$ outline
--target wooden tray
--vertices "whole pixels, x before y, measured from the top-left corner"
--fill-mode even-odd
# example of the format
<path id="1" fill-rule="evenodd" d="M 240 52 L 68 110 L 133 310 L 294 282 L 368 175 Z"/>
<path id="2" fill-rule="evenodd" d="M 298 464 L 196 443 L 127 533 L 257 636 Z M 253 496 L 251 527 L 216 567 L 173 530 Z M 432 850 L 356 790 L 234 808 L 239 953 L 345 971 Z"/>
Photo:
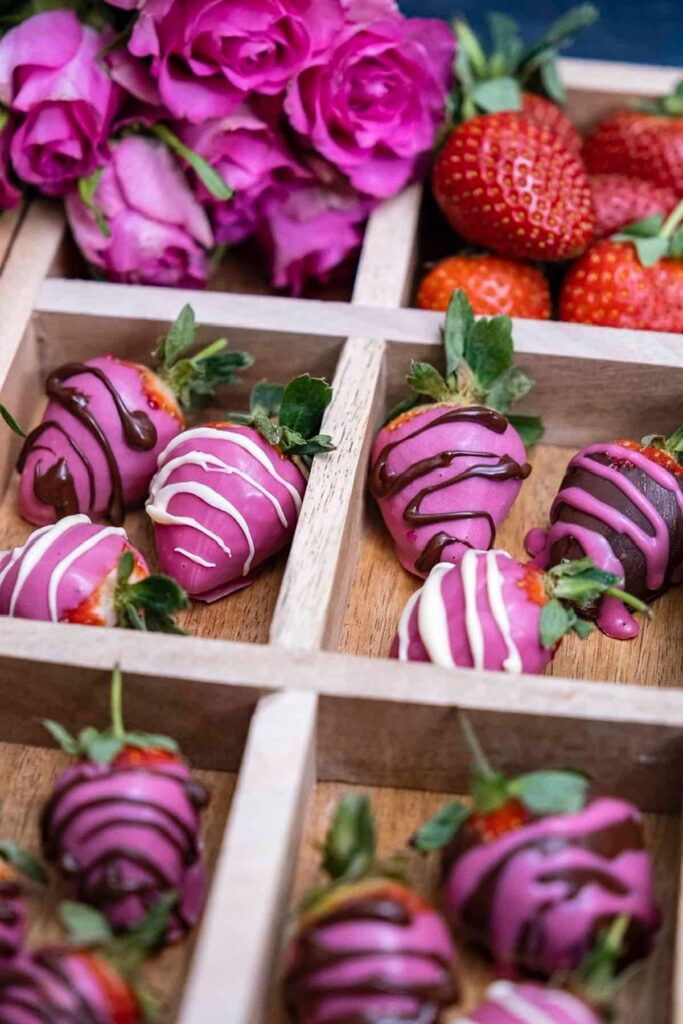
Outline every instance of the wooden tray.
<path id="1" fill-rule="evenodd" d="M 64 758 L 47 747 L 40 720 L 50 716 L 74 728 L 105 721 L 109 670 L 118 660 L 126 676 L 126 714 L 135 727 L 173 733 L 214 791 L 206 831 L 214 884 L 197 940 L 163 954 L 149 969 L 169 1001 L 169 1020 L 190 1024 L 282 1024 L 274 981 L 288 904 L 315 877 L 315 850 L 340 789 L 359 786 L 375 795 L 383 848 L 402 844 L 421 820 L 467 784 L 467 760 L 457 725 L 457 708 L 466 709 L 501 769 L 514 772 L 550 764 L 574 764 L 593 774 L 603 789 L 636 802 L 645 811 L 666 923 L 656 953 L 621 996 L 621 1024 L 683 1024 L 683 948 L 673 967 L 674 936 L 682 934 L 679 831 L 683 745 L 682 593 L 667 595 L 641 640 L 619 644 L 597 635 L 583 645 L 567 640 L 550 677 L 529 677 L 401 664 L 385 658 L 400 610 L 416 582 L 401 571 L 364 489 L 369 445 L 383 414 L 399 396 L 410 358 L 438 358 L 440 316 L 403 308 L 412 286 L 421 194 L 414 187 L 377 212 L 370 226 L 350 303 L 108 285 L 46 276 L 63 265 L 64 221 L 57 205 L 33 203 L 9 253 L 0 282 L 0 398 L 25 424 L 38 420 L 46 371 L 71 357 L 86 358 L 109 350 L 129 358 L 147 359 L 155 339 L 186 301 L 194 304 L 204 340 L 223 332 L 257 357 L 241 388 L 220 399 L 234 408 L 264 374 L 280 380 L 302 370 L 334 376 L 335 396 L 324 426 L 337 440 L 338 451 L 315 462 L 291 552 L 267 568 L 252 588 L 213 606 L 195 606 L 186 616 L 194 637 L 170 637 L 0 619 L 0 798 L 3 802 L 3 832 L 35 849 L 38 808 Z M 534 457 L 535 469 L 499 539 L 519 556 L 524 527 L 541 522 L 570 451 L 591 440 L 672 429 L 683 419 L 683 340 L 678 336 L 520 321 L 514 325 L 519 364 L 537 381 L 526 407 L 544 414 L 548 430 Z M 574 112 L 582 122 L 628 96 L 668 92 L 676 72 L 566 62 Z M 0 547 L 21 541 L 30 530 L 16 515 L 15 442 L 7 437 L 0 451 Z M 480 965 L 469 960 L 466 973 L 468 1007 L 487 978 Z M 147 526 L 136 513 L 126 522 L 134 538 L 150 551 Z M 33 924 L 32 939 L 50 934 L 48 902 Z"/>

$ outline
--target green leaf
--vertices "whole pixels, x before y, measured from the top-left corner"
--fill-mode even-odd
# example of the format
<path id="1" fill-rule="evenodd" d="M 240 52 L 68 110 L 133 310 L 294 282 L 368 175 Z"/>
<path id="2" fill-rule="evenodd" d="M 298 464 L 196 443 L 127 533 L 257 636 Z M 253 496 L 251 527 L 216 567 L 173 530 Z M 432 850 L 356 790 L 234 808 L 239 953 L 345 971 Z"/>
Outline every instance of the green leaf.
<path id="1" fill-rule="evenodd" d="M 502 73 L 512 75 L 516 68 L 523 49 L 523 45 L 517 22 L 506 14 L 495 11 L 486 13 L 486 19 L 493 46 L 494 58 L 499 55 L 501 59 Z"/>
<path id="2" fill-rule="evenodd" d="M 73 756 L 80 754 L 80 748 L 78 742 L 65 728 L 55 721 L 49 720 L 44 720 L 43 725 L 64 752 Z"/>
<path id="3" fill-rule="evenodd" d="M 190 165 L 202 183 L 214 198 L 223 201 L 229 200 L 234 196 L 234 192 L 226 182 L 220 173 L 216 170 L 201 156 L 183 144 L 177 136 L 165 124 L 155 124 L 151 129 L 169 148 Z"/>
<path id="4" fill-rule="evenodd" d="M 78 179 L 78 190 L 80 199 L 86 208 L 91 211 L 95 218 L 98 227 L 104 237 L 111 238 L 111 231 L 108 225 L 102 209 L 98 206 L 95 200 L 95 195 L 99 186 L 104 170 L 103 166 L 95 171 L 88 177 Z"/>
<path id="5" fill-rule="evenodd" d="M 511 77 L 500 77 L 477 83 L 471 91 L 471 97 L 479 110 L 484 113 L 494 113 L 511 110 L 518 111 L 522 106 L 520 87 L 515 79 Z"/>
<path id="6" fill-rule="evenodd" d="M 61 922 L 68 934 L 70 940 L 76 947 L 89 947 L 107 944 L 113 940 L 113 932 L 107 920 L 102 913 L 89 906 L 72 901 L 64 901 L 60 904 L 58 912 Z"/>
<path id="7" fill-rule="evenodd" d="M 582 3 L 570 9 L 558 18 L 543 35 L 524 51 L 520 63 L 520 70 L 524 71 L 527 65 L 543 50 L 556 50 L 561 46 L 571 44 L 578 34 L 595 23 L 599 17 L 599 10 L 591 3 Z"/>
<path id="8" fill-rule="evenodd" d="M 590 635 L 594 630 L 594 626 L 589 622 L 578 617 L 572 628 L 575 633 L 582 639 L 584 639 Z"/>
<path id="9" fill-rule="evenodd" d="M 539 68 L 539 72 L 544 94 L 559 106 L 563 106 L 566 101 L 566 91 L 556 63 L 555 59 L 550 59 L 542 62 Z"/>
<path id="10" fill-rule="evenodd" d="M 541 645 L 546 649 L 551 649 L 572 629 L 572 614 L 559 600 L 553 599 L 543 606 L 540 618 L 540 635 Z"/>
<path id="11" fill-rule="evenodd" d="M 348 794 L 342 796 L 324 842 L 322 868 L 331 879 L 355 880 L 361 877 L 370 867 L 374 859 L 376 847 L 375 827 L 369 798 L 365 794 Z"/>
<path id="12" fill-rule="evenodd" d="M 124 551 L 119 560 L 117 570 L 117 586 L 121 586 L 127 584 L 135 567 L 135 559 L 131 550 Z"/>
<path id="13" fill-rule="evenodd" d="M 4 405 L 0 404 L 0 414 L 5 422 L 13 432 L 22 438 L 26 438 L 27 434 L 21 427 L 13 416 Z"/>
<path id="14" fill-rule="evenodd" d="M 335 447 L 329 435 L 317 435 L 311 438 L 306 438 L 301 434 L 286 427 L 281 429 L 281 437 L 279 443 L 282 451 L 290 455 L 307 456 L 333 451 Z"/>
<path id="15" fill-rule="evenodd" d="M 526 395 L 534 387 L 534 382 L 517 367 L 513 365 L 503 372 L 492 384 L 488 391 L 487 398 L 487 405 L 491 408 L 506 414 L 510 407 Z"/>
<path id="16" fill-rule="evenodd" d="M 88 745 L 86 751 L 86 755 L 90 761 L 100 764 L 108 764 L 112 762 L 125 746 L 123 738 L 115 737 L 105 732 L 96 735 Z"/>
<path id="17" fill-rule="evenodd" d="M 275 417 L 279 414 L 285 392 L 285 386 L 271 383 L 266 380 L 262 380 L 255 385 L 252 391 L 250 399 L 250 410 L 253 416 L 258 413 L 267 417 Z"/>
<path id="18" fill-rule="evenodd" d="M 167 751 L 171 753 L 179 753 L 179 747 L 178 742 L 166 735 L 140 732 L 125 732 L 125 745 L 142 749 L 159 749 Z"/>
<path id="19" fill-rule="evenodd" d="M 140 923 L 125 936 L 124 942 L 128 949 L 139 950 L 141 957 L 160 946 L 165 934 L 171 914 L 178 903 L 178 894 L 174 891 L 169 891 L 163 895 L 147 913 Z"/>
<path id="20" fill-rule="evenodd" d="M 491 318 L 483 318 L 476 320 L 466 339 L 464 358 L 483 388 L 486 392 L 495 380 L 511 366 L 513 354 L 512 321 L 508 316 L 498 316 Z"/>
<path id="21" fill-rule="evenodd" d="M 657 213 L 646 218 L 633 222 L 621 229 L 619 235 L 624 237 L 628 240 L 634 238 L 652 238 L 658 236 L 663 226 L 664 218 L 661 213 Z"/>
<path id="22" fill-rule="evenodd" d="M 304 438 L 308 439 L 318 434 L 324 414 L 332 399 L 333 390 L 326 380 L 305 374 L 295 378 L 286 385 L 282 398 L 279 416 L 279 425 L 299 434 Z"/>
<path id="23" fill-rule="evenodd" d="M 446 361 L 446 374 L 449 379 L 455 375 L 465 355 L 466 340 L 474 324 L 474 316 L 471 304 L 464 290 L 456 288 L 450 300 L 446 315 L 444 330 L 444 345 Z"/>
<path id="24" fill-rule="evenodd" d="M 491 813 L 501 808 L 509 800 L 509 795 L 507 778 L 501 773 L 488 771 L 484 772 L 476 768 L 472 771 L 472 792 L 477 811 L 482 814 Z"/>
<path id="25" fill-rule="evenodd" d="M 282 430 L 270 417 L 262 413 L 256 413 L 254 416 L 249 418 L 249 421 L 260 434 L 264 437 L 266 441 L 274 446 L 278 446 L 281 442 L 282 438 Z"/>
<path id="26" fill-rule="evenodd" d="M 519 798 L 532 813 L 539 815 L 566 813 L 576 813 L 585 806 L 589 782 L 585 775 L 574 771 L 558 770 L 548 770 L 528 773 L 513 780 L 508 784 L 509 791 Z"/>
<path id="27" fill-rule="evenodd" d="M 669 256 L 674 259 L 683 260 L 683 229 L 680 228 L 675 231 L 670 240 L 669 251 Z"/>
<path id="28" fill-rule="evenodd" d="M 47 883 L 48 879 L 47 873 L 41 862 L 35 857 L 10 840 L 2 840 L 0 844 L 0 856 L 31 880 L 43 885 Z"/>
<path id="29" fill-rule="evenodd" d="M 683 424 L 671 435 L 665 439 L 664 446 L 666 451 L 676 457 L 683 451 Z"/>
<path id="30" fill-rule="evenodd" d="M 182 309 L 166 335 L 160 339 L 155 355 L 163 363 L 165 370 L 170 370 L 191 347 L 194 343 L 197 329 L 195 314 L 191 305 L 186 304 Z"/>
<path id="31" fill-rule="evenodd" d="M 508 419 L 511 425 L 517 430 L 524 445 L 528 448 L 537 443 L 543 435 L 544 431 L 544 427 L 540 416 L 516 414 L 508 414 Z"/>
<path id="32" fill-rule="evenodd" d="M 119 583 L 115 594 L 114 605 L 117 617 L 117 625 L 122 628 L 128 628 L 144 631 L 183 634 L 183 630 L 174 623 L 172 616 L 188 607 L 189 601 L 185 592 L 174 579 L 168 576 L 158 574 L 149 576 L 135 584 Z"/>
<path id="33" fill-rule="evenodd" d="M 631 240 L 637 252 L 639 261 L 643 267 L 651 267 L 656 265 L 659 261 L 667 256 L 669 252 L 670 244 L 669 240 L 664 238 L 653 238 L 649 239 L 633 239 Z"/>
<path id="34" fill-rule="evenodd" d="M 441 849 L 450 843 L 471 814 L 469 808 L 457 801 L 453 801 L 444 807 L 431 819 L 420 828 L 411 841 L 412 845 L 421 852 L 425 853 Z"/>
<path id="35" fill-rule="evenodd" d="M 431 364 L 412 361 L 407 383 L 416 394 L 427 396 L 436 402 L 447 401 L 453 398 L 453 393 L 442 376 Z"/>

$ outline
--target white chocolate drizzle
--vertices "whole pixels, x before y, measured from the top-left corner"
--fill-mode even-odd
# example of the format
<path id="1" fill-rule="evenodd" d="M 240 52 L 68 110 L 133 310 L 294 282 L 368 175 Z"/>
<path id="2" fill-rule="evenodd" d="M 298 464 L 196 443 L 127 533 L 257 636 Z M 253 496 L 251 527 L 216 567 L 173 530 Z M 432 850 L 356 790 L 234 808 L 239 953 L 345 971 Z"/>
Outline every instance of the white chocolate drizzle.
<path id="1" fill-rule="evenodd" d="M 17 553 L 17 558 L 21 559 L 19 569 L 9 603 L 8 614 L 12 618 L 22 590 L 30 575 L 53 544 L 62 536 L 74 527 L 83 524 L 91 524 L 88 515 L 81 514 L 67 517 L 56 523 L 34 533 Z"/>
<path id="2" fill-rule="evenodd" d="M 58 589 L 65 574 L 71 566 L 75 562 L 102 541 L 111 536 L 119 536 L 126 540 L 126 534 L 124 529 L 116 527 L 107 527 L 90 536 L 59 562 L 51 574 L 48 586 L 48 604 L 51 621 L 58 622 Z"/>
<path id="3" fill-rule="evenodd" d="M 442 591 L 442 580 L 445 574 L 454 569 L 453 563 L 439 563 L 431 571 L 420 593 L 421 597 L 418 607 L 418 628 L 420 636 L 432 663 L 444 668 L 455 668 L 455 663 L 452 655 L 447 611 Z"/>
<path id="4" fill-rule="evenodd" d="M 482 552 L 470 548 L 464 555 L 460 564 L 460 569 L 465 608 L 465 628 L 474 668 L 479 670 L 484 667 L 485 657 L 485 643 L 482 625 L 477 606 L 477 582 L 478 560 Z"/>
<path id="5" fill-rule="evenodd" d="M 422 588 L 420 588 L 410 597 L 406 605 L 400 620 L 398 628 L 398 659 L 406 663 L 409 659 L 408 655 L 410 644 L 409 626 L 413 610 L 422 593 Z"/>
<path id="6" fill-rule="evenodd" d="M 241 530 L 247 543 L 248 552 L 241 575 L 247 575 L 255 552 L 254 540 L 246 520 L 233 504 L 209 486 L 193 481 L 183 483 L 169 484 L 158 490 L 154 489 L 151 498 L 152 503 L 147 506 L 147 513 L 155 522 L 167 525 L 186 525 L 198 530 L 215 541 L 231 557 L 231 550 L 220 537 L 191 517 L 174 515 L 168 511 L 168 506 L 172 498 L 180 494 L 191 494 L 209 506 L 230 516 L 237 524 Z"/>
<path id="7" fill-rule="evenodd" d="M 498 1005 L 519 1019 L 520 1024 L 555 1024 L 555 1019 L 520 995 L 513 984 L 507 981 L 498 981 L 488 988 L 485 997 L 487 1001 Z"/>
<path id="8" fill-rule="evenodd" d="M 215 568 L 217 564 L 204 559 L 198 555 L 181 547 L 175 547 L 175 552 L 189 559 L 189 560 L 206 568 Z"/>
<path id="9" fill-rule="evenodd" d="M 518 674 L 522 672 L 522 661 L 519 650 L 512 639 L 510 618 L 503 594 L 504 578 L 499 568 L 497 560 L 498 556 L 510 559 L 508 552 L 491 550 L 486 553 L 487 565 L 487 589 L 489 605 L 494 619 L 507 648 L 508 654 L 503 663 L 503 669 L 511 673 Z"/>

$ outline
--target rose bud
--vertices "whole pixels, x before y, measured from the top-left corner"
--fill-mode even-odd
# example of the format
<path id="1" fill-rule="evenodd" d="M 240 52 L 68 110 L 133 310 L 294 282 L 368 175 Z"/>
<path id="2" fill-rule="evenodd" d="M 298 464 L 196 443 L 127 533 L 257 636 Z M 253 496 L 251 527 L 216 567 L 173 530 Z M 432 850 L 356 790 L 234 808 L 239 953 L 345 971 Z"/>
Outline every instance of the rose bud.
<path id="1" fill-rule="evenodd" d="M 25 438 L 16 468 L 21 472 L 20 503 L 22 517 L 38 526 L 81 512 L 95 519 L 106 518 L 116 525 L 122 525 L 125 510 L 145 501 L 160 451 L 185 428 L 185 411 L 213 395 L 217 386 L 237 382 L 235 371 L 251 364 L 251 357 L 241 352 L 223 352 L 228 342 L 221 338 L 193 356 L 187 354 L 195 341 L 196 327 L 193 309 L 186 305 L 166 336 L 161 339 L 155 354 L 160 366 L 159 371 L 109 355 L 60 366 L 50 373 L 45 384 L 49 401 L 39 425 L 26 437 L 8 412 L 0 409 L 7 423 Z"/>
<path id="2" fill-rule="evenodd" d="M 107 730 L 83 729 L 76 739 L 55 722 L 45 722 L 46 727 L 65 751 L 79 759 L 58 778 L 40 821 L 44 852 L 71 881 L 79 900 L 99 909 L 116 932 L 133 930 L 168 889 L 176 891 L 179 897 L 170 913 L 162 941 L 169 944 L 182 938 L 199 919 L 204 903 L 206 879 L 199 815 L 209 800 L 205 788 L 193 777 L 175 742 L 167 737 L 124 730 L 122 715 L 121 673 L 115 668 L 112 679 L 112 724 Z"/>
<path id="3" fill-rule="evenodd" d="M 451 970 L 456 955 L 445 922 L 436 910 L 411 888 L 396 878 L 396 867 L 375 860 L 375 827 L 368 797 L 348 794 L 341 800 L 324 845 L 322 867 L 329 880 L 325 887 L 310 892 L 300 908 L 295 935 L 288 953 L 284 987 L 285 1004 L 295 1024 L 352 1021 L 382 1021 L 406 1024 L 434 1024 L 441 1019 L 441 1010 L 458 997 Z"/>
<path id="4" fill-rule="evenodd" d="M 465 292 L 456 290 L 446 316 L 444 335 L 446 378 L 429 364 L 413 362 L 408 382 L 415 394 L 394 411 L 375 441 L 371 457 L 370 490 L 376 499 L 386 525 L 393 538 L 400 563 L 408 571 L 425 578 L 438 562 L 457 562 L 468 548 L 487 549 L 493 546 L 497 528 L 507 515 L 531 469 L 526 460 L 524 444 L 532 444 L 541 436 L 542 428 L 538 417 L 508 415 L 510 405 L 529 391 L 533 383 L 513 365 L 512 321 L 506 316 L 475 320 Z"/>
<path id="5" fill-rule="evenodd" d="M 332 398 L 332 388 L 323 380 L 305 375 L 294 379 L 285 387 L 263 383 L 254 387 L 249 414 L 232 414 L 229 421 L 194 428 L 173 439 L 159 457 L 159 469 L 151 484 L 147 513 L 153 521 L 160 566 L 195 599 L 214 601 L 252 583 L 255 569 L 291 542 L 307 483 L 307 467 L 315 454 L 332 450 L 331 438 L 318 434 L 325 409 Z"/>
<path id="6" fill-rule="evenodd" d="M 523 970 L 544 975 L 576 970 L 593 947 L 601 931 L 623 915 L 628 916 L 618 967 L 623 968 L 649 954 L 661 917 L 654 898 L 651 857 L 644 848 L 641 812 L 632 804 L 613 798 L 588 799 L 589 780 L 584 774 L 563 770 L 536 771 L 511 779 L 491 768 L 467 720 L 462 720 L 473 754 L 472 807 L 455 801 L 444 808 L 416 834 L 412 842 L 421 852 L 444 849 L 443 901 L 457 934 L 491 954 L 499 971 Z"/>
<path id="7" fill-rule="evenodd" d="M 130 544 L 123 528 L 96 526 L 83 514 L 60 520 L 57 524 L 34 531 L 25 543 L 0 555 L 0 615 L 44 621 L 77 623 L 82 625 L 109 626 L 161 632 L 183 632 L 174 622 L 172 616 L 187 606 L 187 597 L 175 581 L 162 575 L 151 575 L 143 555 Z"/>
<path id="8" fill-rule="evenodd" d="M 156 1001 L 140 977 L 140 966 L 145 957 L 158 946 L 176 896 L 172 892 L 157 903 L 137 929 L 125 938 L 115 939 L 105 919 L 91 908 L 67 901 L 60 906 L 60 916 L 70 935 L 70 945 L 43 947 L 22 955 L 8 965 L 0 967 L 0 1018 L 12 1024 L 70 1024 L 77 1021 L 89 1024 L 147 1024 L 156 1017 Z"/>
<path id="9" fill-rule="evenodd" d="M 606 595 L 649 615 L 648 606 L 619 588 L 620 577 L 599 569 L 590 558 L 561 563 L 546 573 L 532 565 L 519 562 L 502 550 L 481 551 L 467 550 L 459 564 L 441 563 L 434 567 L 424 585 L 407 602 L 390 655 L 404 661 L 430 661 L 444 668 L 463 667 L 515 673 L 541 673 L 552 660 L 564 636 L 572 631 L 582 638 L 592 632 L 592 625 L 582 617 L 595 601 Z"/>
<path id="10" fill-rule="evenodd" d="M 47 881 L 46 872 L 39 861 L 10 840 L 0 841 L 0 962 L 14 959 L 20 952 L 24 943 L 26 927 L 26 916 L 25 897 L 27 893 L 27 885 L 39 884 L 44 885 Z"/>
<path id="11" fill-rule="evenodd" d="M 157 140 L 140 136 L 128 136 L 112 144 L 109 158 L 66 199 L 66 211 L 75 240 L 87 261 L 111 282 L 190 288 L 204 288 L 209 272 L 209 251 L 214 247 L 214 238 L 207 214 L 193 194 L 186 176 L 167 145 Z"/>
<path id="12" fill-rule="evenodd" d="M 683 425 L 670 437 L 651 435 L 638 442 L 626 440 L 588 446 L 572 458 L 550 511 L 550 527 L 546 530 L 534 529 L 528 533 L 525 543 L 536 564 L 545 569 L 566 559 L 589 555 L 599 568 L 615 575 L 625 589 L 643 601 L 651 602 L 683 578 Z M 620 640 L 636 636 L 640 628 L 621 598 L 608 595 L 594 602 L 587 611 L 605 633 Z"/>
<path id="13" fill-rule="evenodd" d="M 11 143 L 11 161 L 19 178 L 49 196 L 63 196 L 82 178 L 90 176 L 106 154 L 109 129 L 117 100 L 117 91 L 97 58 L 107 43 L 105 36 L 82 24 L 73 11 L 59 10 L 36 14 L 8 31 L 0 42 L 0 100 L 9 110 L 16 124 Z"/>

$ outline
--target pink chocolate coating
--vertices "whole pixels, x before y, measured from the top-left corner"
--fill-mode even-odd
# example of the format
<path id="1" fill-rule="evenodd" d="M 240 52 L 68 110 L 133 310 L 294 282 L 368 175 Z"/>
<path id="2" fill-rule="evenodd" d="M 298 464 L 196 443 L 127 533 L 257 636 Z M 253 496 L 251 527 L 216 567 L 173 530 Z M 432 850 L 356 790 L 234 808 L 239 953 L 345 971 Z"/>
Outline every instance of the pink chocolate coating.
<path id="1" fill-rule="evenodd" d="M 199 600 L 212 601 L 252 583 L 252 571 L 290 543 L 295 529 L 306 484 L 304 475 L 291 459 L 284 457 L 252 427 L 215 424 L 189 430 L 173 441 L 160 456 L 158 471 L 151 485 L 147 511 L 154 522 L 156 542 L 161 570 L 176 579 L 189 595 Z"/>
<path id="2" fill-rule="evenodd" d="M 393 538 L 400 563 L 409 572 L 425 577 L 437 561 L 457 562 L 466 548 L 487 549 L 494 544 L 496 529 L 507 515 L 519 492 L 522 480 L 529 473 L 524 446 L 516 430 L 500 414 L 482 408 L 438 404 L 422 407 L 385 426 L 379 433 L 372 450 L 370 487 L 377 500 L 386 525 Z"/>
<path id="3" fill-rule="evenodd" d="M 444 900 L 452 921 L 464 934 L 489 950 L 500 967 L 508 970 L 516 966 L 544 974 L 576 969 L 593 946 L 597 934 L 622 914 L 630 918 L 622 963 L 639 959 L 649 953 L 661 916 L 654 900 L 651 858 L 643 848 L 641 816 L 637 808 L 621 800 L 604 798 L 595 800 L 578 813 L 549 816 L 512 831 L 493 841 L 471 845 L 457 836 L 451 851 L 453 858 L 445 883 Z"/>
<path id="4" fill-rule="evenodd" d="M 178 893 L 179 901 L 172 914 L 167 931 L 167 942 L 177 941 L 200 918 L 206 886 L 202 841 L 199 834 L 200 811 L 207 799 L 205 789 L 193 780 L 188 766 L 179 759 L 161 758 L 148 765 L 121 766 L 83 761 L 67 769 L 57 780 L 52 796 L 43 813 L 41 825 L 45 853 L 73 880 L 78 899 L 100 908 L 115 929 L 124 931 L 137 925 L 161 896 L 172 889 Z"/>
<path id="5" fill-rule="evenodd" d="M 111 1007 L 101 980 L 93 965 L 91 955 L 63 949 L 43 949 L 18 957 L 12 964 L 0 967 L 0 1019 L 8 1024 L 83 1024 L 122 1024 L 122 1016 Z M 142 1010 L 133 1017 L 126 1016 L 126 1024 L 143 1024 Z"/>
<path id="6" fill-rule="evenodd" d="M 361 1021 L 388 1020 L 417 1024 L 434 1024 L 439 1018 L 440 1008 L 455 998 L 450 972 L 455 952 L 446 924 L 437 912 L 400 884 L 379 882 L 373 891 L 363 882 L 357 890 L 352 885 L 309 924 L 303 924 L 290 950 L 285 983 L 285 997 L 289 1011 L 297 1024 L 334 1024 L 348 1019 Z"/>
<path id="7" fill-rule="evenodd" d="M 34 531 L 24 545 L 0 555 L 0 615 L 46 621 L 62 621 L 84 602 L 99 594 L 100 600 L 93 612 L 99 613 L 103 624 L 114 625 L 113 601 L 114 583 L 121 554 L 126 550 L 132 550 L 137 564 L 133 573 L 135 580 L 149 574 L 143 556 L 129 544 L 124 529 L 94 524 L 84 514 L 62 519 L 59 523 Z"/>
<path id="8" fill-rule="evenodd" d="M 143 413 L 154 427 L 150 435 L 151 447 L 133 447 L 126 438 L 123 421 L 112 395 L 104 383 L 90 372 L 76 373 L 65 380 L 62 386 L 80 393 L 87 409 L 99 426 L 111 451 L 120 475 L 124 508 L 135 507 L 143 502 L 156 467 L 157 457 L 166 445 L 183 427 L 182 416 L 174 396 L 160 378 L 146 367 L 107 355 L 86 361 L 84 365 L 103 372 L 129 413 Z M 47 428 L 30 444 L 20 481 L 20 508 L 22 516 L 31 523 L 42 525 L 55 522 L 58 510 L 36 496 L 36 474 L 43 476 L 63 458 L 73 480 L 78 507 L 68 511 L 87 513 L 94 519 L 108 518 L 114 483 L 103 445 L 88 427 L 58 401 L 50 399 L 40 422 L 58 424 Z"/>
<path id="9" fill-rule="evenodd" d="M 540 640 L 541 605 L 533 602 L 522 584 L 531 570 L 502 551 L 477 552 L 469 551 L 459 565 L 451 566 L 444 562 L 435 567 L 424 586 L 406 607 L 391 652 L 392 657 L 410 661 L 431 661 L 443 667 L 475 667 L 495 671 L 542 673 L 555 652 L 542 646 Z M 507 640 L 501 627 L 501 612 L 491 601 L 496 585 L 505 610 L 502 624 L 507 623 Z M 465 579 L 469 561 L 475 582 L 469 602 L 469 619 Z"/>
<path id="10" fill-rule="evenodd" d="M 604 1024 L 604 1020 L 584 1002 L 569 992 L 553 988 L 530 983 L 514 983 L 506 981 L 498 981 L 489 987 L 481 1004 L 465 1018 L 459 1024 L 520 1024 L 525 1020 L 535 1024 Z"/>

